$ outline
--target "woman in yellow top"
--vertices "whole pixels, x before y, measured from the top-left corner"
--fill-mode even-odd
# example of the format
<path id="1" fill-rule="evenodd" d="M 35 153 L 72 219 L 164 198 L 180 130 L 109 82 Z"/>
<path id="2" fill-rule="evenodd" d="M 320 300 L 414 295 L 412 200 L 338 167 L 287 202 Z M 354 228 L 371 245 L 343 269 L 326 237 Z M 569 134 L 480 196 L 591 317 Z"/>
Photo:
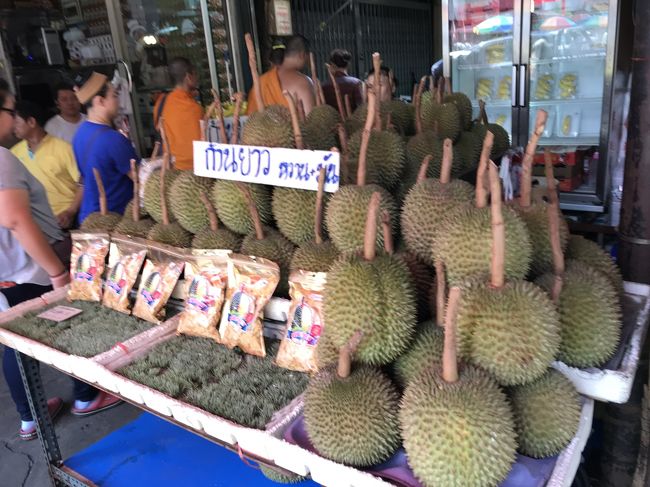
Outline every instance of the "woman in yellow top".
<path id="1" fill-rule="evenodd" d="M 28 101 L 22 101 L 16 104 L 16 115 L 14 129 L 15 136 L 22 140 L 13 147 L 11 151 L 40 183 L 44 186 L 49 204 L 61 227 L 67 229 L 72 227 L 79 209 L 83 193 L 83 188 L 80 183 L 80 174 L 76 163 L 71 145 L 63 140 L 47 134 L 43 128 L 46 118 L 44 111 L 37 105 Z"/>

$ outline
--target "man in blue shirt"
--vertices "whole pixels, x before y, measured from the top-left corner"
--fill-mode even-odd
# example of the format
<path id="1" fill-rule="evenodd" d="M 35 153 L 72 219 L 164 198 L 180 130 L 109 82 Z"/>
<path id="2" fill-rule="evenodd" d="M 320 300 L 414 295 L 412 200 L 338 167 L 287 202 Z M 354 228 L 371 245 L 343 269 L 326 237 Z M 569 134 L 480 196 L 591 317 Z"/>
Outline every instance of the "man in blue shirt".
<path id="1" fill-rule="evenodd" d="M 133 187 L 130 171 L 130 159 L 139 160 L 130 141 L 112 127 L 112 122 L 119 112 L 118 92 L 105 75 L 93 72 L 84 84 L 76 92 L 79 102 L 88 109 L 88 119 L 81 124 L 73 140 L 73 149 L 84 184 L 84 192 L 79 215 L 79 224 L 91 213 L 99 211 L 99 194 L 92 168 L 98 168 L 106 193 L 108 211 L 122 214 L 133 195 Z"/>

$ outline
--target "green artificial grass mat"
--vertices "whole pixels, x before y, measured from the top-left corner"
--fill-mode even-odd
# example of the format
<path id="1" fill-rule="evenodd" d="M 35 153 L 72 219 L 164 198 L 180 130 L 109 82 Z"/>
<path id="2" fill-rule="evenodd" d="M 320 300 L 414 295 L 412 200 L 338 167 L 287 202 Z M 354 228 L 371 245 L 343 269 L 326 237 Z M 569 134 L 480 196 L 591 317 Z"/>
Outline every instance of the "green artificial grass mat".
<path id="1" fill-rule="evenodd" d="M 273 363 L 279 347 L 280 341 L 265 339 L 267 356 L 263 358 L 245 354 L 238 349 L 231 350 L 206 338 L 178 336 L 156 346 L 143 358 L 117 371 L 128 378 L 219 416 L 248 427 L 263 429 L 274 413 L 285 406 L 305 390 L 308 382 L 308 375 L 278 367 Z"/>
<path id="2" fill-rule="evenodd" d="M 27 313 L 22 317 L 1 326 L 18 334 L 35 340 L 63 352 L 84 357 L 91 357 L 109 350 L 113 346 L 147 330 L 156 325 L 102 306 L 99 302 L 74 301 L 70 303 L 57 303 L 34 312 Z M 37 318 L 38 314 L 62 304 L 80 309 L 82 313 L 70 319 L 58 323 L 53 321 Z"/>

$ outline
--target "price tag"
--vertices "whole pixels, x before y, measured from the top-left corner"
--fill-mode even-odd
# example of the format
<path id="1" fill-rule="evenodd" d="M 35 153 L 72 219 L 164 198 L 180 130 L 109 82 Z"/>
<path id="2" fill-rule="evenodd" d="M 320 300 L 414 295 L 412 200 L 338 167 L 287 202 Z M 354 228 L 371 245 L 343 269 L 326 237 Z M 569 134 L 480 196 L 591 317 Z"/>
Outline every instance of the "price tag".
<path id="1" fill-rule="evenodd" d="M 326 178 L 324 190 L 328 192 L 334 192 L 338 190 L 340 179 L 340 156 L 339 152 L 303 150 L 220 144 L 200 141 L 194 141 L 194 173 L 198 176 L 269 185 L 317 191 L 319 174 L 321 167 L 326 167 Z"/>
<path id="2" fill-rule="evenodd" d="M 83 310 L 67 306 L 57 306 L 37 315 L 37 318 L 39 318 L 57 322 L 61 322 L 69 319 L 82 313 Z"/>

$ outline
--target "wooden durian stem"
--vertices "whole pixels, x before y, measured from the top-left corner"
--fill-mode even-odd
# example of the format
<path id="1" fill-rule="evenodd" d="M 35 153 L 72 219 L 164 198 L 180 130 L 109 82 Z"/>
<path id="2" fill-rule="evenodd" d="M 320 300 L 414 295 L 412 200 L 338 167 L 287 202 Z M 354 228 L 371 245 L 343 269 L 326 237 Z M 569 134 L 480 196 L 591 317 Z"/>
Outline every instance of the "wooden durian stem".
<path id="1" fill-rule="evenodd" d="M 218 230 L 219 223 L 218 218 L 216 212 L 212 203 L 207 196 L 204 191 L 200 191 L 199 196 L 208 213 L 210 230 L 214 232 Z"/>
<path id="2" fill-rule="evenodd" d="M 497 167 L 494 163 L 490 162 L 489 167 L 489 173 L 491 189 L 491 215 L 492 237 L 491 279 L 491 286 L 494 288 L 500 288 L 504 286 L 505 282 L 505 228 L 502 211 L 501 186 Z"/>
<path id="3" fill-rule="evenodd" d="M 207 128 L 206 120 L 205 119 L 201 119 L 200 121 L 199 119 L 200 131 L 200 140 L 204 142 L 207 140 L 206 134 Z"/>
<path id="4" fill-rule="evenodd" d="M 168 169 L 164 162 L 161 167 L 160 174 L 159 195 L 160 199 L 161 213 L 161 221 L 163 225 L 169 225 L 170 223 L 167 204 L 165 186 L 165 177 Z"/>
<path id="5" fill-rule="evenodd" d="M 339 137 L 339 141 L 341 149 L 342 154 L 347 154 L 348 152 L 348 146 L 347 133 L 345 127 L 342 123 L 338 123 L 340 124 L 337 124 L 337 129 Z"/>
<path id="6" fill-rule="evenodd" d="M 450 95 L 453 94 L 451 79 L 449 78 L 444 78 L 445 82 L 445 93 L 446 95 Z"/>
<path id="7" fill-rule="evenodd" d="M 363 333 L 361 330 L 357 330 L 350 339 L 347 344 L 339 349 L 339 357 L 337 369 L 337 373 L 338 377 L 343 379 L 349 377 L 351 371 L 352 359 L 363 337 Z"/>
<path id="8" fill-rule="evenodd" d="M 97 168 L 93 168 L 93 172 L 97 187 L 98 188 L 100 213 L 102 215 L 107 215 L 108 211 L 107 206 L 107 200 L 104 186 L 101 177 L 100 173 Z"/>
<path id="9" fill-rule="evenodd" d="M 382 213 L 381 219 L 382 225 L 382 229 L 384 241 L 384 249 L 388 255 L 393 255 L 395 251 L 391 225 L 391 220 L 389 212 L 385 210 Z"/>
<path id="10" fill-rule="evenodd" d="M 220 98 L 216 90 L 212 90 L 213 97 L 214 101 L 216 115 L 219 122 L 219 127 L 220 141 L 225 144 L 229 141 L 228 140 L 225 125 L 224 113 Z"/>
<path id="11" fill-rule="evenodd" d="M 350 96 L 349 94 L 345 94 L 344 98 L 344 102 L 346 115 L 346 119 L 350 117 L 352 114 L 352 108 Z"/>
<path id="12" fill-rule="evenodd" d="M 230 143 L 234 145 L 239 143 L 239 128 L 240 111 L 243 100 L 243 93 L 234 93 L 233 97 L 235 101 L 235 105 L 234 109 L 232 130 Z M 225 134 L 225 128 L 224 131 Z"/>
<path id="13" fill-rule="evenodd" d="M 169 157 L 170 153 L 170 147 L 166 136 L 166 132 L 164 126 L 164 117 L 161 117 L 159 121 L 159 130 L 162 143 L 162 145 L 163 155 L 167 154 Z M 170 163 L 169 159 L 168 161 L 168 165 Z"/>
<path id="14" fill-rule="evenodd" d="M 303 100 L 302 99 L 298 99 L 296 105 L 297 105 L 297 109 L 299 120 L 301 123 L 305 121 L 306 117 Z"/>
<path id="15" fill-rule="evenodd" d="M 537 147 L 538 142 L 544 130 L 548 114 L 545 110 L 541 109 L 537 111 L 534 131 L 531 135 L 526 148 L 522 163 L 521 187 L 519 204 L 526 209 L 531 206 L 532 178 L 532 172 L 533 160 Z"/>
<path id="16" fill-rule="evenodd" d="M 343 124 L 337 124 L 337 129 L 339 137 L 339 143 L 341 148 L 340 169 L 340 179 L 342 183 L 344 182 L 346 183 L 350 181 L 350 176 L 349 172 L 348 159 L 349 153 L 348 146 L 347 133 Z"/>
<path id="17" fill-rule="evenodd" d="M 448 138 L 443 141 L 443 152 L 440 175 L 440 184 L 448 184 L 451 180 L 451 172 L 453 156 L 453 143 L 451 139 Z"/>
<path id="18" fill-rule="evenodd" d="M 244 197 L 247 203 L 249 210 L 250 215 L 254 225 L 255 233 L 257 240 L 263 240 L 265 237 L 263 226 L 260 218 L 259 213 L 254 200 L 252 196 L 250 188 L 246 186 L 242 183 L 237 182 L 236 185 Z"/>
<path id="19" fill-rule="evenodd" d="M 563 281 L 565 269 L 565 263 L 564 256 L 561 245 L 560 232 L 560 226 L 561 212 L 559 206 L 559 199 L 557 193 L 550 150 L 547 148 L 544 153 L 545 163 L 545 173 L 547 181 L 547 186 L 549 202 L 547 209 L 547 214 L 549 221 L 549 232 L 552 251 L 553 261 L 554 281 L 551 294 L 552 299 L 556 305 L 558 304 L 563 285 Z"/>
<path id="20" fill-rule="evenodd" d="M 139 188 L 140 188 L 139 181 L 139 174 L 136 161 L 135 159 L 131 159 L 130 162 L 131 172 L 131 176 L 133 183 L 133 189 L 132 212 L 132 218 L 134 222 L 138 222 L 140 219 L 140 211 Z"/>
<path id="21" fill-rule="evenodd" d="M 150 157 L 150 159 L 154 159 L 157 158 L 160 150 L 160 142 L 158 141 L 156 141 L 152 150 Z"/>
<path id="22" fill-rule="evenodd" d="M 435 91 L 436 99 L 436 100 L 438 104 L 442 104 L 443 92 L 444 88 L 445 80 L 444 78 L 441 78 Z"/>
<path id="23" fill-rule="evenodd" d="M 373 90 L 376 97 L 376 111 L 374 115 L 374 128 L 377 130 L 381 130 L 380 102 L 381 98 L 381 58 L 379 53 L 375 52 L 372 56 L 373 61 L 374 77 L 374 81 Z"/>
<path id="24" fill-rule="evenodd" d="M 386 118 L 386 124 L 385 129 L 387 130 L 394 129 L 394 127 L 392 123 L 392 113 L 390 112 L 388 112 Z"/>
<path id="25" fill-rule="evenodd" d="M 426 76 L 423 76 L 418 84 L 416 88 L 415 95 L 414 106 L 415 104 L 415 119 L 416 133 L 418 134 L 422 133 L 423 128 L 422 124 L 421 109 L 421 101 L 425 83 L 427 78 Z"/>
<path id="26" fill-rule="evenodd" d="M 433 158 L 434 157 L 430 154 L 429 154 L 424 157 L 420 167 L 416 181 L 416 183 L 419 183 L 423 181 L 427 178 L 427 174 L 428 168 Z"/>
<path id="27" fill-rule="evenodd" d="M 435 83 L 433 74 L 428 76 L 429 84 L 429 91 L 431 91 L 433 93 L 435 89 Z"/>
<path id="28" fill-rule="evenodd" d="M 364 238 L 364 260 L 369 261 L 375 260 L 376 252 L 377 222 L 381 195 L 377 191 L 372 194 L 368 207 L 368 211 L 365 225 Z"/>
<path id="29" fill-rule="evenodd" d="M 294 97 L 286 90 L 282 93 L 288 103 L 292 124 L 294 135 L 295 145 L 297 149 L 304 149 L 303 140 Z"/>
<path id="30" fill-rule="evenodd" d="M 488 119 L 487 115 L 485 102 L 483 100 L 479 100 L 479 120 L 483 125 L 487 125 L 488 123 Z"/>
<path id="31" fill-rule="evenodd" d="M 248 53 L 249 66 L 253 80 L 253 92 L 259 112 L 264 111 L 265 107 L 263 100 L 257 64 L 256 53 L 252 37 L 249 33 L 245 33 L 245 41 Z"/>
<path id="32" fill-rule="evenodd" d="M 315 243 L 319 245 L 323 243 L 322 229 L 323 211 L 324 190 L 326 179 L 326 170 L 325 166 L 322 166 L 319 172 L 318 187 L 316 198 L 315 214 L 314 227 Z"/>
<path id="33" fill-rule="evenodd" d="M 344 122 L 347 119 L 344 107 L 343 100 L 340 90 L 339 86 L 334 75 L 334 70 L 331 65 L 326 63 L 325 65 L 331 82 L 334 90 L 338 109 L 341 118 Z"/>
<path id="34" fill-rule="evenodd" d="M 443 355 L 443 371 L 442 376 L 446 383 L 453 383 L 458 381 L 457 344 L 456 322 L 461 294 L 461 288 L 457 287 L 452 287 L 449 292 L 445 320 L 444 342 Z"/>
<path id="35" fill-rule="evenodd" d="M 419 83 L 418 84 L 417 82 L 413 84 L 412 96 L 411 103 L 415 108 L 416 103 L 417 93 L 419 87 Z"/>
<path id="36" fill-rule="evenodd" d="M 479 164 L 477 171 L 476 184 L 475 203 L 477 208 L 485 208 L 487 205 L 487 200 L 488 192 L 485 183 L 486 177 L 488 174 L 488 166 L 490 162 L 490 155 L 494 139 L 494 135 L 488 130 L 485 136 L 482 147 Z"/>
<path id="37" fill-rule="evenodd" d="M 367 115 L 361 138 L 361 143 L 358 163 L 357 180 L 357 186 L 363 186 L 366 184 L 367 153 L 372 129 L 375 118 L 374 119 L 377 105 L 377 98 L 374 92 L 368 92 L 368 106 Z"/>
<path id="38" fill-rule="evenodd" d="M 444 318 L 446 295 L 446 283 L 444 265 L 442 261 L 437 258 L 435 262 L 436 282 L 436 322 L 438 326 L 443 327 L 444 325 Z"/>
<path id="39" fill-rule="evenodd" d="M 362 99 L 363 103 L 367 103 L 368 86 L 367 85 L 365 81 L 362 81 L 361 85 L 362 91 Z"/>
<path id="40" fill-rule="evenodd" d="M 312 80 L 314 86 L 315 96 L 315 102 L 316 106 L 321 106 L 324 102 L 322 98 L 321 99 L 320 83 L 317 72 L 316 68 L 315 55 L 312 51 L 309 54 L 310 72 Z"/>

